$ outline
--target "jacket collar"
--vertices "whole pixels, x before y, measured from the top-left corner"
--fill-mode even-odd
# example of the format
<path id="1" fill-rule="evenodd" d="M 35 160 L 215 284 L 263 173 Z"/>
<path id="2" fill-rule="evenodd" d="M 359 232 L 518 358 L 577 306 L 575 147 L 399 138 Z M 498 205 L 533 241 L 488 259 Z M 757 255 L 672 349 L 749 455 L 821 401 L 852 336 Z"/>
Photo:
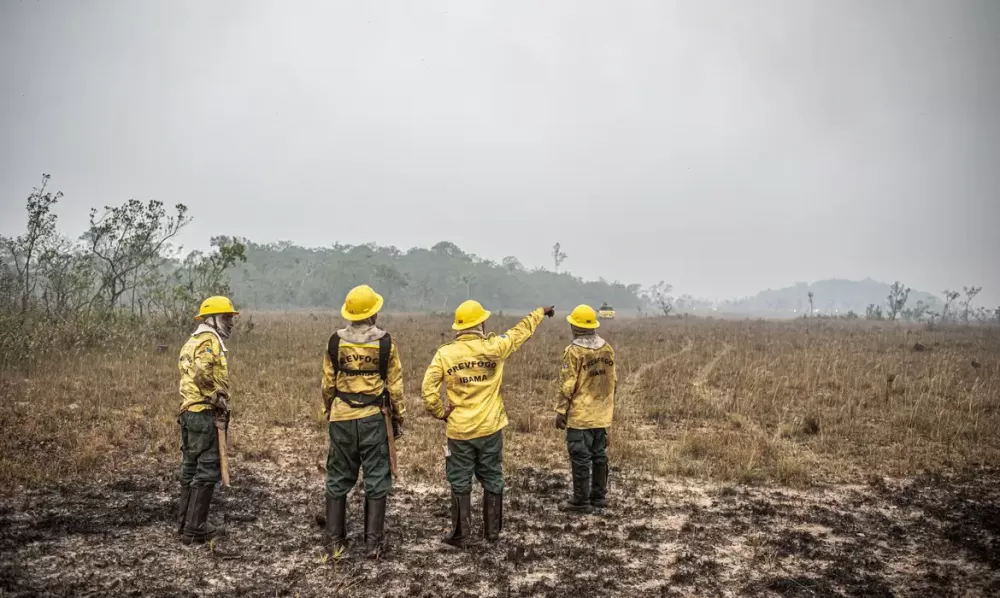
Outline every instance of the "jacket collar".
<path id="1" fill-rule="evenodd" d="M 218 340 L 220 344 L 222 350 L 225 354 L 227 350 L 224 339 L 220 335 L 217 330 L 206 324 L 200 324 L 192 335 L 192 336 L 196 336 L 205 333 L 210 333 L 214 335 Z"/>
<path id="2" fill-rule="evenodd" d="M 606 343 L 603 338 L 596 334 L 580 336 L 573 339 L 572 344 L 594 350 L 602 348 Z"/>
<path id="3" fill-rule="evenodd" d="M 338 331 L 338 336 L 345 341 L 353 343 L 368 343 L 382 338 L 387 333 L 373 324 L 353 324 Z"/>

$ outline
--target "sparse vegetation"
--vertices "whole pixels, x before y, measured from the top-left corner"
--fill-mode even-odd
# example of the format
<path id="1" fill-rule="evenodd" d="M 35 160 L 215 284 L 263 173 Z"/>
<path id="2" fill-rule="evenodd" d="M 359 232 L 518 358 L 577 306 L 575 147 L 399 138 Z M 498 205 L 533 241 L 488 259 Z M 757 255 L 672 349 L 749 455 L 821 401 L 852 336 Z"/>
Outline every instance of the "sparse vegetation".
<path id="1" fill-rule="evenodd" d="M 54 248 L 57 216 L 53 212 L 53 207 L 62 196 L 62 192 L 53 193 L 45 191 L 51 176 L 43 173 L 41 186 L 34 189 L 28 198 L 26 208 L 28 215 L 25 233 L 13 239 L 0 238 L 0 243 L 7 249 L 10 261 L 16 274 L 16 285 L 9 285 L 10 290 L 16 289 L 20 302 L 20 313 L 25 314 L 28 310 L 37 287 L 39 274 L 36 267 L 42 261 L 39 255 Z"/>
<path id="2" fill-rule="evenodd" d="M 884 319 L 882 310 L 881 305 L 871 304 L 866 307 L 866 319 L 871 320 L 880 321 Z"/>
<path id="3" fill-rule="evenodd" d="M 897 475 L 984 462 L 1000 457 L 1000 446 L 993 432 L 1000 424 L 1000 343 L 993 328 L 918 330 L 829 320 L 806 331 L 800 323 L 673 320 L 619 320 L 601 329 L 618 351 L 623 383 L 615 429 L 615 457 L 617 465 L 657 474 L 693 475 L 721 480 L 772 480 L 804 486 L 815 480 L 852 480 L 859 471 Z M 160 354 L 152 341 L 127 351 L 65 356 L 56 370 L 30 376 L 6 370 L 0 380 L 8 406 L 2 416 L 0 475 L 6 491 L 93 475 L 94 471 L 146 467 L 151 457 L 165 467 L 173 467 L 176 454 L 176 344 Z M 234 460 L 269 461 L 282 451 L 268 431 L 276 425 L 297 436 L 319 456 L 325 449 L 323 430 L 312 421 L 318 405 L 316 348 L 341 321 L 332 313 L 309 314 L 254 314 L 254 333 L 232 338 L 230 360 L 234 382 Z M 507 371 L 505 394 L 512 423 L 509 433 L 512 467 L 558 467 L 565 451 L 560 435 L 547 424 L 555 391 L 557 357 L 569 337 L 562 326 L 544 324 L 537 339 L 519 352 Z M 411 420 L 400 458 L 407 477 L 436 481 L 441 433 L 438 422 L 424 415 L 417 385 L 437 344 L 450 337 L 447 317 L 389 316 L 384 321 L 402 347 Z M 23 444 L 49 447 L 43 451 L 18 451 Z M 787 434 L 782 431 L 817 428 L 813 434 Z M 910 349 L 916 340 L 928 350 L 917 354 Z M 887 395 L 886 376 L 896 376 Z"/>
<path id="4" fill-rule="evenodd" d="M 644 292 L 643 299 L 648 303 L 652 305 L 665 316 L 669 316 L 674 311 L 674 297 L 670 294 L 673 288 L 672 285 L 661 280 L 661 281 L 652 286 Z"/>
<path id="5" fill-rule="evenodd" d="M 119 206 L 91 211 L 89 226 L 77 243 L 57 233 L 55 208 L 63 193 L 46 191 L 50 176 L 43 175 L 42 185 L 31 192 L 26 203 L 27 219 L 26 232 L 14 239 L 0 238 L 0 245 L 5 251 L 0 257 L 0 369 L 15 364 L 30 366 L 55 353 L 60 357 L 100 347 L 114 346 L 118 350 L 136 350 L 143 337 L 164 338 L 186 331 L 195 308 L 205 296 L 229 292 L 225 271 L 245 259 L 243 242 L 225 237 L 213 239 L 214 251 L 207 255 L 195 251 L 182 260 L 170 242 L 190 220 L 185 205 L 178 204 L 170 216 L 160 202 L 153 200 L 145 203 L 132 199 Z"/>
<path id="6" fill-rule="evenodd" d="M 554 266 L 554 272 L 558 272 L 561 265 L 568 257 L 566 253 L 562 251 L 562 247 L 560 242 L 556 242 L 553 247 L 552 254 Z"/>
<path id="7" fill-rule="evenodd" d="M 904 310 L 911 291 L 909 287 L 904 287 L 900 282 L 896 281 L 890 288 L 887 298 L 887 313 L 889 321 L 895 321 L 898 315 Z"/>
<path id="8" fill-rule="evenodd" d="M 923 321 L 925 317 L 929 317 L 933 318 L 936 314 L 930 310 L 929 306 L 922 300 L 918 300 L 913 308 L 904 308 L 900 313 L 901 317 L 908 322 L 918 322 Z"/>
<path id="9" fill-rule="evenodd" d="M 955 300 L 959 298 L 960 294 L 959 292 L 946 289 L 942 292 L 944 299 L 944 304 L 941 313 L 941 321 L 947 321 L 952 318 L 951 307 Z"/>
<path id="10" fill-rule="evenodd" d="M 982 291 L 982 287 L 977 287 L 973 285 L 963 287 L 963 291 L 966 295 L 966 299 L 963 303 L 964 312 L 963 313 L 963 320 L 967 326 L 970 322 L 970 314 L 972 313 L 971 304 L 975 297 Z"/>

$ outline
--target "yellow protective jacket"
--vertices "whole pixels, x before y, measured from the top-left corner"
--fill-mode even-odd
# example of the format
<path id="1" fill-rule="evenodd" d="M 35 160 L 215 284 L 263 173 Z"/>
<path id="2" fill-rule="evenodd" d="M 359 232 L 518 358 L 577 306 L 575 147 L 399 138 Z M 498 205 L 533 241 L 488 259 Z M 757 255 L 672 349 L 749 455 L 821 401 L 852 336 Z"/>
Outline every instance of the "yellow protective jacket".
<path id="1" fill-rule="evenodd" d="M 340 338 L 338 359 L 341 371 L 335 370 L 328 347 L 324 354 L 323 372 L 321 388 L 325 407 L 329 414 L 329 421 L 349 421 L 380 414 L 380 403 L 364 407 L 353 407 L 342 399 L 337 397 L 337 392 L 374 398 L 383 394 L 385 386 L 379 372 L 379 339 L 388 334 L 374 325 L 351 325 L 337 332 Z M 400 421 L 405 413 L 404 392 L 401 363 L 395 341 L 391 340 L 387 375 L 388 391 L 394 418 Z"/>
<path id="2" fill-rule="evenodd" d="M 189 411 L 196 412 L 213 408 L 211 403 L 220 393 L 229 398 L 229 376 L 225 345 L 215 330 L 206 325 L 200 325 L 182 348 L 179 357 L 181 412 Z"/>
<path id="3" fill-rule="evenodd" d="M 445 415 L 440 393 L 442 382 L 446 389 L 449 404 L 453 409 L 447 421 L 446 434 L 449 439 L 466 440 L 488 436 L 506 427 L 508 421 L 500 391 L 505 360 L 530 338 L 543 317 L 543 309 L 537 309 L 504 334 L 483 336 L 479 331 L 460 333 L 455 340 L 439 348 L 425 374 L 422 386 L 423 401 L 428 412 L 440 420 Z"/>
<path id="4" fill-rule="evenodd" d="M 556 412 L 567 416 L 567 427 L 573 429 L 589 429 L 610 427 L 613 417 L 615 391 L 617 380 L 615 357 L 612 347 L 597 335 L 578 338 L 564 350 L 560 379 L 560 395 L 555 408 Z"/>

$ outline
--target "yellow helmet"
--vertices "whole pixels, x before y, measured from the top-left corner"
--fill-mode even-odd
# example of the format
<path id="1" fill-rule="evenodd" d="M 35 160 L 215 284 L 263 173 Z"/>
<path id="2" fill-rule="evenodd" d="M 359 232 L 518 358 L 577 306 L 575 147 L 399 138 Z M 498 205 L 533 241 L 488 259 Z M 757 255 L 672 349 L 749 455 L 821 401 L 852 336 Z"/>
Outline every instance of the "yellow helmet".
<path id="1" fill-rule="evenodd" d="M 359 321 L 367 319 L 375 315 L 382 307 L 384 303 L 383 297 L 378 294 L 368 285 L 361 285 L 354 288 L 348 293 L 341 311 L 343 317 L 350 321 Z"/>
<path id="2" fill-rule="evenodd" d="M 486 321 L 490 317 L 491 313 L 483 308 L 481 304 L 474 300 L 467 300 L 456 309 L 454 322 L 452 328 L 455 330 L 466 330 Z"/>
<path id="3" fill-rule="evenodd" d="M 595 329 L 599 327 L 600 323 L 597 318 L 597 315 L 594 309 L 587 305 L 578 305 L 567 317 L 567 320 L 570 324 L 579 328 L 590 329 Z"/>
<path id="4" fill-rule="evenodd" d="M 229 298 L 222 296 L 215 296 L 205 299 L 202 303 L 199 312 L 195 317 L 197 321 L 209 316 L 228 314 L 238 315 L 240 313 L 235 310 L 234 306 Z"/>

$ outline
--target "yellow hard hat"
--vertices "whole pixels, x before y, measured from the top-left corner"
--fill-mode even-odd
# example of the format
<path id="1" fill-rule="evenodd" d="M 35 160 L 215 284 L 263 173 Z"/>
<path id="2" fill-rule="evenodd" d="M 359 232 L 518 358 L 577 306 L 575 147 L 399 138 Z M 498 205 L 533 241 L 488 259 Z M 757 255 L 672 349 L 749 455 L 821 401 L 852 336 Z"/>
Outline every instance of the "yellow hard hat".
<path id="1" fill-rule="evenodd" d="M 237 315 L 240 313 L 235 310 L 233 303 L 229 298 L 222 296 L 213 296 L 204 300 L 201 305 L 199 312 L 195 317 L 197 321 L 209 316 L 228 314 Z"/>
<path id="2" fill-rule="evenodd" d="M 382 307 L 384 303 L 383 297 L 375 292 L 369 285 L 361 285 L 354 288 L 348 293 L 341 311 L 343 317 L 350 321 L 359 321 L 367 319 L 375 315 Z"/>
<path id="3" fill-rule="evenodd" d="M 567 316 L 567 320 L 570 324 L 579 328 L 590 329 L 595 329 L 599 327 L 600 323 L 597 318 L 597 315 L 594 309 L 587 305 L 582 304 L 578 306 Z"/>
<path id="4" fill-rule="evenodd" d="M 474 300 L 467 300 L 456 309 L 454 322 L 452 328 L 455 330 L 466 330 L 486 321 L 490 317 L 491 313 L 483 308 L 481 304 Z"/>

